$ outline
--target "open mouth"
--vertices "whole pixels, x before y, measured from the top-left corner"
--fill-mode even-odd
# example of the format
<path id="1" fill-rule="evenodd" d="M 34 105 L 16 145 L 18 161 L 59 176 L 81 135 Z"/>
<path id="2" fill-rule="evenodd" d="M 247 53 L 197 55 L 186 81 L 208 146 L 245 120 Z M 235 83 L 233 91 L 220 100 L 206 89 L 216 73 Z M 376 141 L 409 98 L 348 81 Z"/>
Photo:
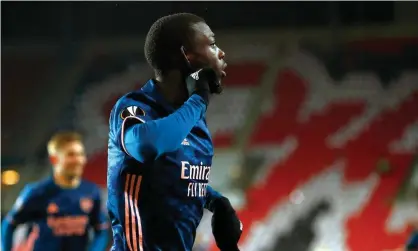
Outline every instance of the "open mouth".
<path id="1" fill-rule="evenodd" d="M 225 75 L 227 75 L 225 71 L 221 71 L 221 77 L 223 78 L 227 76 Z"/>
<path id="2" fill-rule="evenodd" d="M 222 68 L 221 75 L 222 78 L 226 77 L 227 74 L 226 74 L 225 70 L 227 66 L 226 62 Z"/>

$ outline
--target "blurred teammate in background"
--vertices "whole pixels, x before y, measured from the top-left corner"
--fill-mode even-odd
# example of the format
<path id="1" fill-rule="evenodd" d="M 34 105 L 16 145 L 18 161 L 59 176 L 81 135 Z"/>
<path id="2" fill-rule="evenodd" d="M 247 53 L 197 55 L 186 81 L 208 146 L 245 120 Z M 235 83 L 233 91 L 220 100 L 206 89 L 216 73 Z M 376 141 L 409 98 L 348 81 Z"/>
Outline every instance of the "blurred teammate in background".
<path id="1" fill-rule="evenodd" d="M 53 175 L 38 182 L 26 185 L 16 201 L 14 206 L 2 223 L 2 251 L 8 251 L 12 250 L 13 233 L 17 225 L 27 223 L 31 224 L 33 231 L 29 236 L 28 241 L 13 250 L 56 251 L 80 251 L 89 250 L 100 251 L 105 250 L 108 240 L 108 223 L 105 216 L 101 210 L 101 202 L 100 189 L 94 184 L 81 179 L 86 160 L 86 156 L 81 136 L 74 132 L 62 132 L 53 136 L 48 144 L 49 157 L 53 167 Z M 94 241 L 89 242 L 89 229 L 94 229 Z"/>
<path id="2" fill-rule="evenodd" d="M 212 230 L 218 247 L 224 251 L 238 251 L 237 243 L 241 235 L 242 225 L 228 199 L 211 188 L 208 184 L 214 151 L 210 133 L 207 127 L 205 115 L 211 95 L 222 92 L 220 81 L 225 75 L 225 53 L 215 44 L 215 36 L 203 19 L 192 14 L 183 13 L 163 17 L 156 21 L 151 27 L 146 38 L 144 51 L 148 62 L 155 72 L 155 78 L 148 81 L 143 88 L 127 94 L 118 100 L 111 113 L 108 152 L 108 209 L 112 224 L 114 244 L 111 250 L 149 251 L 192 250 L 197 228 L 202 217 L 204 208 L 213 212 L 212 221 Z"/>

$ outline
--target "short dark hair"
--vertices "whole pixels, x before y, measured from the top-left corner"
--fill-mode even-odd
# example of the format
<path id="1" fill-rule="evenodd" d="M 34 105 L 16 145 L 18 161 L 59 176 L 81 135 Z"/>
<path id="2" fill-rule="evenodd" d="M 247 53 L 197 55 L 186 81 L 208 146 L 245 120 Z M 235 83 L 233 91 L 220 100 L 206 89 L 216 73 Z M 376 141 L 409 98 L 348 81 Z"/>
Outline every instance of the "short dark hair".
<path id="1" fill-rule="evenodd" d="M 190 46 L 191 29 L 191 25 L 201 22 L 205 22 L 204 19 L 196 15 L 188 13 L 178 13 L 159 18 L 158 20 L 153 23 L 146 37 L 144 48 L 145 57 L 149 65 L 157 72 L 161 74 L 169 70 L 181 68 L 179 58 L 181 55 L 180 46 Z"/>

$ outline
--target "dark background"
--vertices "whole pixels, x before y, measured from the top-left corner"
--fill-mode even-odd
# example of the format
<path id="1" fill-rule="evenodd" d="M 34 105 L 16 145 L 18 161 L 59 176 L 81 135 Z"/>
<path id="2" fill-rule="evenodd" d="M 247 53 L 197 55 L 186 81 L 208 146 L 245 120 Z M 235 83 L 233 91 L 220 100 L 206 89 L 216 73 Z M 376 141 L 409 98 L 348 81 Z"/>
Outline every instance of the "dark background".
<path id="1" fill-rule="evenodd" d="M 179 12 L 191 12 L 204 17 L 214 30 L 231 29 L 262 29 L 276 27 L 310 27 L 336 24 L 343 25 L 360 25 L 381 23 L 388 23 L 394 20 L 394 2 L 256 2 L 176 2 L 122 2 L 89 2 L 2 2 L 2 34 L 3 42 L 22 42 L 26 39 L 35 38 L 40 40 L 59 41 L 66 38 L 74 41 L 92 37 L 102 37 L 145 34 L 154 20 L 167 14 Z"/>

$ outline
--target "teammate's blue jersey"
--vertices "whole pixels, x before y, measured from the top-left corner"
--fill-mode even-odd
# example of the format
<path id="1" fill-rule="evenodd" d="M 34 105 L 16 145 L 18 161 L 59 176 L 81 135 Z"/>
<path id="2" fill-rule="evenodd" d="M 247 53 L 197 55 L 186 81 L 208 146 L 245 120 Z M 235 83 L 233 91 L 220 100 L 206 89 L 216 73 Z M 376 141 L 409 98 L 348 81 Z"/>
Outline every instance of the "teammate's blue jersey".
<path id="1" fill-rule="evenodd" d="M 118 100 L 110 115 L 110 128 L 108 148 L 108 209 L 112 224 L 114 244 L 111 250 L 152 251 L 191 250 L 194 242 L 196 231 L 202 217 L 204 208 L 211 210 L 211 201 L 222 196 L 207 185 L 211 169 L 213 153 L 213 146 L 211 138 L 205 119 L 206 105 L 201 97 L 193 94 L 180 109 L 175 109 L 162 98 L 154 81 L 150 80 L 142 89 L 127 94 Z"/>
<path id="2" fill-rule="evenodd" d="M 89 238 L 88 233 L 91 229 L 95 230 L 96 237 L 101 238 L 94 242 L 89 250 L 104 250 L 107 243 L 107 229 L 109 228 L 107 220 L 101 209 L 100 189 L 92 183 L 83 180 L 77 188 L 66 189 L 58 186 L 54 181 L 52 177 L 35 183 L 26 185 L 17 200 L 13 208 L 8 214 L 3 222 L 2 231 L 2 251 L 10 251 L 12 243 L 13 233 L 17 225 L 26 223 L 37 229 L 37 237 L 32 251 L 60 250 L 58 251 L 81 251 L 88 250 L 89 242 Z"/>

